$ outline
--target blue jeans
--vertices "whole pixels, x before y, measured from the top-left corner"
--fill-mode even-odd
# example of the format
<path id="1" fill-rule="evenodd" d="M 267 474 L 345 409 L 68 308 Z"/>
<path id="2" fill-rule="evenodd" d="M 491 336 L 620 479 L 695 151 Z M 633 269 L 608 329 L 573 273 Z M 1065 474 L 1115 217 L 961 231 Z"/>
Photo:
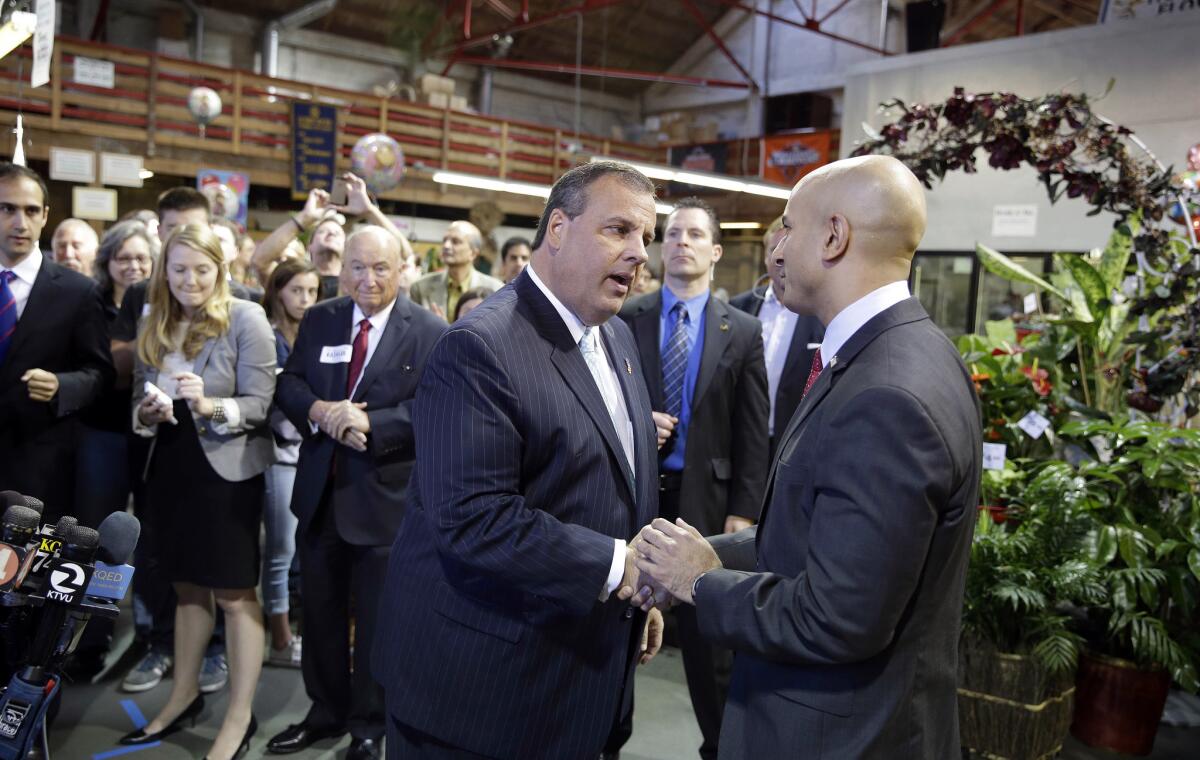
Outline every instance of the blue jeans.
<path id="1" fill-rule="evenodd" d="M 289 610 L 288 578 L 296 548 L 295 542 L 298 520 L 290 510 L 290 506 L 297 466 L 288 464 L 273 464 L 265 474 L 265 502 L 263 511 L 265 530 L 265 549 L 263 553 L 262 587 L 263 607 L 267 615 L 286 614 Z"/>

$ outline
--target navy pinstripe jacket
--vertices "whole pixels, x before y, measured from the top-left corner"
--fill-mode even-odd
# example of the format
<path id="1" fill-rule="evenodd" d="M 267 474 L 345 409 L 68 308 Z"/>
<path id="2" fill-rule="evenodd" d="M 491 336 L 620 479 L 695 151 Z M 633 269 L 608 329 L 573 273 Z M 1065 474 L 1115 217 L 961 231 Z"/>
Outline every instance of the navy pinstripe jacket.
<path id="1" fill-rule="evenodd" d="M 611 319 L 600 330 L 619 378 L 634 428 L 636 471 L 631 473 L 599 391 L 560 314 L 524 273 L 453 327 L 434 348 L 421 379 L 413 409 L 417 462 L 408 497 L 408 509 L 392 551 L 373 655 L 373 673 L 387 691 L 389 711 L 396 720 L 457 747 L 500 759 L 552 758 L 560 760 L 598 756 L 613 722 L 629 708 L 636 649 L 645 617 L 614 597 L 599 601 L 613 558 L 613 538 L 630 539 L 657 514 L 657 449 L 650 404 L 633 337 L 621 320 Z"/>

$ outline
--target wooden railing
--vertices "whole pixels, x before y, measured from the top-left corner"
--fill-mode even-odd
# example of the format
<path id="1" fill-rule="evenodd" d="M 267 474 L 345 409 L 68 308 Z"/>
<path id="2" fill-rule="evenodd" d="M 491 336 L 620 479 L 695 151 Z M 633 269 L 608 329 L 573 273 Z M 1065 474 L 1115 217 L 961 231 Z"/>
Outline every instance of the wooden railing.
<path id="1" fill-rule="evenodd" d="M 583 158 L 595 154 L 651 163 L 665 163 L 667 150 L 572 133 L 514 120 L 502 120 L 360 93 L 268 77 L 137 50 L 58 37 L 55 44 L 50 85 L 35 89 L 27 86 L 32 55 L 28 44 L 0 60 L 0 123 L 12 124 L 19 109 L 26 127 L 143 144 L 146 157 L 196 150 L 268 161 L 276 173 L 288 172 L 291 139 L 290 102 L 299 101 L 338 106 L 337 139 L 340 166 L 348 163 L 351 148 L 362 135 L 377 132 L 389 134 L 402 146 L 408 164 L 537 183 L 549 183 Z M 202 132 L 187 109 L 187 95 L 198 85 L 217 90 L 223 101 L 223 113 Z M 116 70 L 113 90 L 74 83 L 74 60 L 78 56 L 113 62 Z"/>

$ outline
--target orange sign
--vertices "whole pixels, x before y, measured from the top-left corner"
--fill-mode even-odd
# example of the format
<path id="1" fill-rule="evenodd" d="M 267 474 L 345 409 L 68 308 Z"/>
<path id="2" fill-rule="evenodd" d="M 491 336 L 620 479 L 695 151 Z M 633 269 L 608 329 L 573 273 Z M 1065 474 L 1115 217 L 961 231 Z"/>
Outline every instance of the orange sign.
<path id="1" fill-rule="evenodd" d="M 798 134 L 765 136 L 762 140 L 763 149 L 762 178 L 768 181 L 790 186 L 806 174 L 830 161 L 831 133 L 826 131 Z"/>

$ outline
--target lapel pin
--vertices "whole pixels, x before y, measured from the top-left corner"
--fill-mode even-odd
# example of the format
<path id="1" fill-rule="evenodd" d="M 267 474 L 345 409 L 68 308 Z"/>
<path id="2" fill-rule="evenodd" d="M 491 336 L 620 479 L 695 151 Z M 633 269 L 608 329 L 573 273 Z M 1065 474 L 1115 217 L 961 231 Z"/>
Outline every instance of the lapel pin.
<path id="1" fill-rule="evenodd" d="M 829 365 L 831 368 L 835 366 L 837 364 L 838 360 L 837 356 L 836 355 L 830 359 Z"/>
<path id="2" fill-rule="evenodd" d="M 727 332 L 729 331 L 729 327 L 728 323 L 724 322 L 722 322 L 719 329 L 723 332 Z"/>
<path id="3" fill-rule="evenodd" d="M 625 367 L 628 375 L 632 375 L 632 366 L 628 358 L 625 358 Z"/>

